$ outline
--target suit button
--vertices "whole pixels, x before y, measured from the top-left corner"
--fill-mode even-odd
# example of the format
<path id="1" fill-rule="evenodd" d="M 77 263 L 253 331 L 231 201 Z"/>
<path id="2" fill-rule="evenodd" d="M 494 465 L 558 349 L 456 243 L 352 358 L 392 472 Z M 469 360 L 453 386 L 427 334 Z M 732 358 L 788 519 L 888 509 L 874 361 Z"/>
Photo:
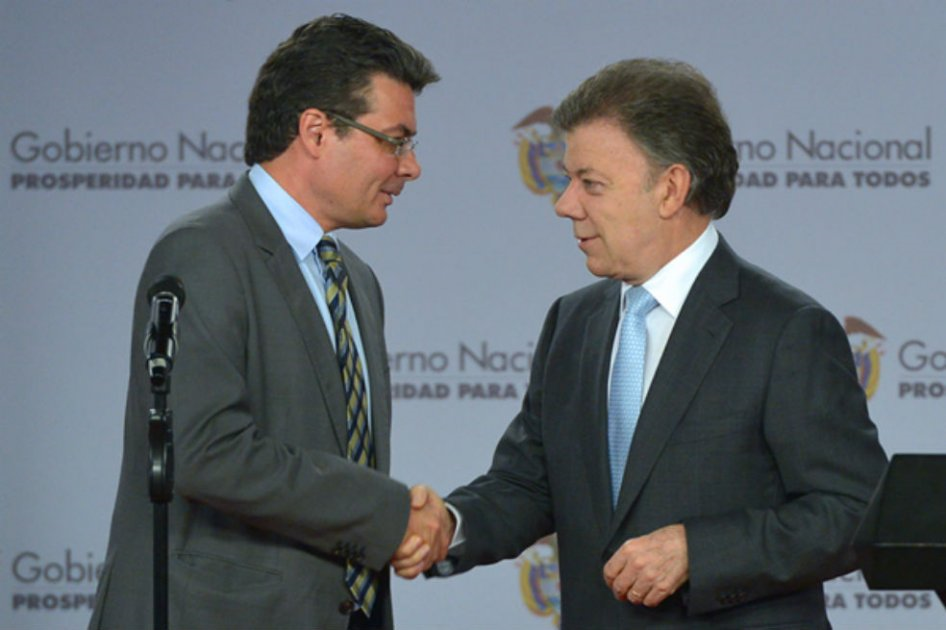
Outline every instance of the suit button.
<path id="1" fill-rule="evenodd" d="M 341 614 L 347 615 L 351 613 L 354 609 L 354 602 L 350 600 L 343 600 L 339 605 L 338 609 Z"/>

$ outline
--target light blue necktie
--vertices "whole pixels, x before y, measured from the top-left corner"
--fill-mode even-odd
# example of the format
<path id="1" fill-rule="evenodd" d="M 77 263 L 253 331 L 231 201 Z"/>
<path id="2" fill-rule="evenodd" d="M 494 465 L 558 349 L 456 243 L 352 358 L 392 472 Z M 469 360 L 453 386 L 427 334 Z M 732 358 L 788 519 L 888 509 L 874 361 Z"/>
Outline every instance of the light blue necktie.
<path id="1" fill-rule="evenodd" d="M 647 338 L 645 319 L 647 315 L 657 304 L 648 291 L 639 285 L 628 290 L 624 297 L 624 316 L 621 323 L 619 343 L 611 375 L 608 415 L 609 419 L 608 438 L 612 496 L 612 505 L 616 506 L 621 487 L 628 454 L 642 404 L 644 366 Z"/>

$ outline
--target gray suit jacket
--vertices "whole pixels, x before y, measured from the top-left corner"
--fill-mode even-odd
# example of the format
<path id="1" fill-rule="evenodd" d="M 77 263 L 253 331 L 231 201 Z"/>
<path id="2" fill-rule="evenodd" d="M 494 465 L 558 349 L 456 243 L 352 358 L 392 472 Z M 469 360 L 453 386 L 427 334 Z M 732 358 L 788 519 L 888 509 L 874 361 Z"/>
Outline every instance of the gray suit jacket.
<path id="1" fill-rule="evenodd" d="M 619 282 L 602 281 L 559 299 L 550 310 L 535 353 L 530 385 L 522 409 L 500 441 L 489 473 L 447 497 L 462 513 L 466 543 L 456 551 L 458 571 L 515 556 L 546 533 L 558 532 L 563 628 L 827 628 L 821 581 L 851 570 L 855 561 L 848 543 L 886 462 L 858 384 L 848 341 L 837 321 L 812 299 L 736 257 L 722 239 L 693 286 L 676 322 L 643 407 L 630 453 L 617 509 L 611 508 L 607 448 L 607 389 L 610 353 L 618 316 Z M 603 565 L 625 540 L 673 523 L 685 524 L 690 566 L 689 584 L 654 610 L 615 600 L 602 579 Z"/>
<path id="2" fill-rule="evenodd" d="M 369 370 L 377 471 L 353 464 L 345 458 L 347 436 L 344 394 L 334 348 L 288 243 L 245 175 L 222 201 L 180 219 L 161 236 L 148 258 L 136 295 L 122 469 L 106 560 L 91 628 L 150 628 L 152 616 L 151 561 L 152 512 L 147 483 L 148 459 L 147 420 L 152 401 L 141 344 L 149 314 L 145 295 L 150 285 L 164 273 L 180 277 L 187 291 L 179 323 L 180 348 L 175 359 L 169 405 L 173 412 L 176 487 L 169 518 L 170 627 L 175 628 L 347 628 L 348 615 L 339 609 L 348 596 L 344 581 L 346 557 L 383 571 L 382 589 L 388 589 L 387 563 L 403 536 L 409 514 L 409 489 L 386 476 L 390 465 L 390 398 L 381 291 L 371 270 L 350 250 L 342 246 Z M 382 597 L 387 625 L 391 625 L 390 597 Z"/>

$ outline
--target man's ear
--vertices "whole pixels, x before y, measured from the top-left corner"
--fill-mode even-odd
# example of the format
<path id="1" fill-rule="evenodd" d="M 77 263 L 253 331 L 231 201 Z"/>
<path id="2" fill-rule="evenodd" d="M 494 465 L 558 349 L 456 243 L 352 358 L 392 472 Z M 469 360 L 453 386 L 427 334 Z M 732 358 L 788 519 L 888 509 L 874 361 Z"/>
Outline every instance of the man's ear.
<path id="1" fill-rule="evenodd" d="M 660 216 L 666 219 L 672 218 L 681 208 L 685 206 L 692 182 L 692 178 L 688 168 L 681 164 L 675 163 L 668 167 L 660 176 L 657 184 L 659 188 Z"/>
<path id="2" fill-rule="evenodd" d="M 298 120 L 297 138 L 306 153 L 317 158 L 325 148 L 327 139 L 327 132 L 330 126 L 330 121 L 325 112 L 316 108 L 308 108 L 301 113 Z"/>

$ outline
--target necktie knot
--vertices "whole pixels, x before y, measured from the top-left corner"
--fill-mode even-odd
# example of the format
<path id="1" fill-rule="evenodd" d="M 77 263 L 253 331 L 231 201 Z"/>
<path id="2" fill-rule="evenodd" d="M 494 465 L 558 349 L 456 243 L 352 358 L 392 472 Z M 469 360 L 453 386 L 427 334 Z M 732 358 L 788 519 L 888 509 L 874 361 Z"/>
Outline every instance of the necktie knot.
<path id="1" fill-rule="evenodd" d="M 331 236 L 324 235 L 316 245 L 316 249 L 319 256 L 324 262 L 336 262 L 340 260 L 337 244 Z"/>
<path id="2" fill-rule="evenodd" d="M 627 315 L 639 318 L 647 317 L 645 316 L 657 306 L 657 302 L 649 292 L 642 286 L 636 286 L 628 290 L 625 295 L 625 311 Z"/>
<path id="3" fill-rule="evenodd" d="M 316 244 L 316 252 L 319 258 L 325 266 L 337 265 L 341 263 L 341 257 L 336 243 L 332 237 L 326 235 Z"/>
<path id="4" fill-rule="evenodd" d="M 316 246 L 316 254 L 322 263 L 323 269 L 323 276 L 327 282 L 335 281 L 341 286 L 347 289 L 346 275 L 341 256 L 336 243 L 332 237 L 326 235 L 320 240 Z"/>

